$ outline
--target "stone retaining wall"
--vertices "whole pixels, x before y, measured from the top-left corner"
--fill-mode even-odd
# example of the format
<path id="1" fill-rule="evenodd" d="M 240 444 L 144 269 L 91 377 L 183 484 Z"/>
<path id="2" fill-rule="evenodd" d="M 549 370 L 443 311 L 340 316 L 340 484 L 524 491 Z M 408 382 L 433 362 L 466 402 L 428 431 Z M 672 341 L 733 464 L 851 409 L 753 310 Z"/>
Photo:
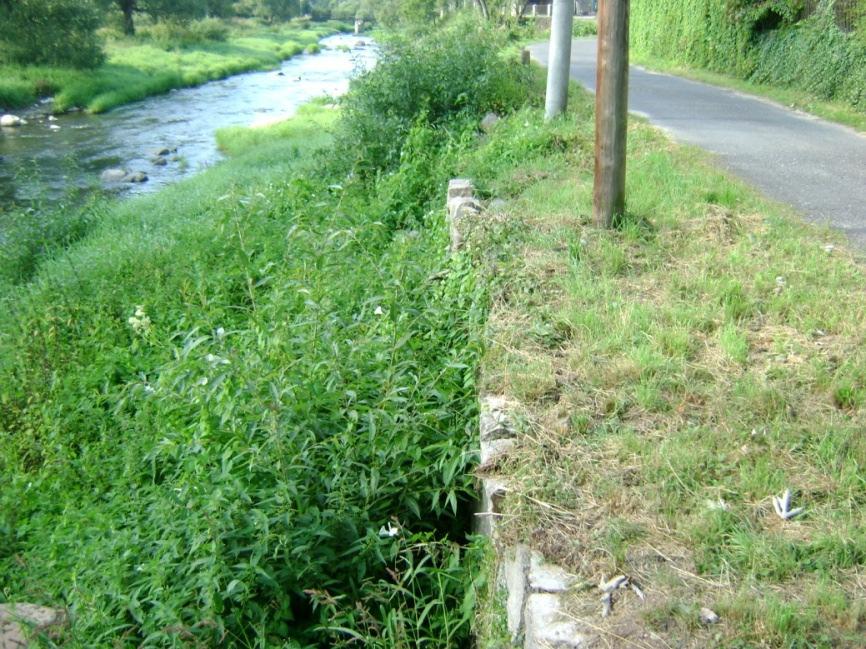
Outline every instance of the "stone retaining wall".
<path id="1" fill-rule="evenodd" d="M 503 396 L 481 394 L 479 431 L 481 472 L 478 505 L 475 517 L 475 531 L 491 538 L 496 557 L 496 587 L 504 597 L 508 631 L 513 646 L 529 649 L 574 649 L 587 646 L 589 639 L 581 631 L 577 623 L 564 614 L 564 600 L 570 589 L 576 585 L 576 578 L 559 567 L 547 563 L 542 555 L 523 544 L 509 546 L 502 543 L 497 534 L 497 521 L 502 513 L 502 505 L 509 492 L 507 479 L 483 476 L 483 470 L 512 449 L 517 442 L 517 432 L 509 414 L 510 404 Z M 451 240 L 450 251 L 456 252 L 464 245 L 467 219 L 477 218 L 484 209 L 476 197 L 473 183 L 466 179 L 453 179 L 449 183 L 446 209 Z"/>

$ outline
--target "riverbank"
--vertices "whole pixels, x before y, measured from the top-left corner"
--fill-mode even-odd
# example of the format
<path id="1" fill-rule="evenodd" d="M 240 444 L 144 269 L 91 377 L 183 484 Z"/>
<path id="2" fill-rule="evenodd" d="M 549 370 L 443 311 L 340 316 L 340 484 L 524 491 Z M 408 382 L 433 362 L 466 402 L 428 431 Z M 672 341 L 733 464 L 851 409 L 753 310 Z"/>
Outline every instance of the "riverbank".
<path id="1" fill-rule="evenodd" d="M 10 109 L 30 106 L 39 98 L 54 97 L 49 110 L 60 113 L 77 108 L 97 113 L 173 89 L 194 86 L 246 71 L 272 69 L 282 61 L 309 49 L 313 51 L 322 37 L 341 31 L 350 31 L 350 27 L 338 22 L 321 23 L 295 22 L 270 27 L 251 22 L 234 21 L 225 23 L 225 32 L 220 32 L 219 40 L 183 41 L 182 36 L 161 38 L 146 31 L 139 37 L 125 37 L 113 36 L 106 44 L 107 61 L 96 70 L 78 70 L 58 67 L 0 65 L 0 107 Z"/>
<path id="2" fill-rule="evenodd" d="M 158 193 L 109 205 L 80 240 L 39 260 L 30 278 L 0 287 L 0 579 L 0 602 L 29 601 L 66 610 L 72 625 L 60 637 L 65 646 L 347 646 L 356 642 L 382 649 L 426 643 L 442 649 L 469 646 L 472 595 L 480 585 L 477 546 L 468 542 L 473 460 L 470 432 L 476 419 L 475 378 L 487 294 L 469 255 L 447 255 L 447 228 L 439 211 L 447 182 L 478 141 L 478 124 L 486 110 L 511 111 L 527 97 L 522 70 L 496 58 L 496 36 L 467 25 L 386 52 L 377 70 L 357 82 L 338 115 L 332 107 L 310 106 L 287 125 L 222 134 L 232 159 Z M 419 102 L 402 103 L 401 88 Z"/>

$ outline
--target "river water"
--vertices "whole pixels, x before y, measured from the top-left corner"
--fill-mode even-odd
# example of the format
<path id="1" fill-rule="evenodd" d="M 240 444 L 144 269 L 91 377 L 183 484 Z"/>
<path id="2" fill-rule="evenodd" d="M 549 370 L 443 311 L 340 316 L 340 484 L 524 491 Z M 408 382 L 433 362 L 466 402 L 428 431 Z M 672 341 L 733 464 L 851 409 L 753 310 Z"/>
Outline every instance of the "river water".
<path id="1" fill-rule="evenodd" d="M 46 206 L 77 193 L 103 188 L 120 193 L 138 193 L 150 191 L 202 170 L 220 160 L 214 134 L 217 129 L 237 125 L 260 125 L 284 119 L 294 114 L 299 106 L 318 96 L 344 94 L 353 75 L 374 65 L 377 52 L 368 38 L 337 34 L 321 41 L 322 51 L 319 55 L 300 55 L 284 62 L 279 70 L 242 74 L 194 88 L 182 89 L 121 107 L 98 116 L 81 113 L 61 115 L 49 120 L 45 105 L 20 114 L 29 122 L 24 126 L 0 129 L 0 220 L 4 209 L 17 205 Z M 146 183 L 106 185 L 100 181 L 100 174 L 109 167 L 143 172 L 150 178 Z M 154 164 L 154 153 L 164 148 L 171 150 L 164 166 Z"/>

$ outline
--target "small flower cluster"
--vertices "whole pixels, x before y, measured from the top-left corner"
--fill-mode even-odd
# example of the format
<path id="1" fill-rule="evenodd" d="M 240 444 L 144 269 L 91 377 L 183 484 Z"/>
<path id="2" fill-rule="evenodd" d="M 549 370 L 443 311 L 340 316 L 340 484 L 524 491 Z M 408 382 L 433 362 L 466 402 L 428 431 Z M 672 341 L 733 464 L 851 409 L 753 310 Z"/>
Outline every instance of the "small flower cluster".
<path id="1" fill-rule="evenodd" d="M 152 324 L 151 320 L 144 310 L 144 306 L 137 306 L 134 315 L 128 318 L 128 323 L 136 334 L 140 334 L 145 333 L 150 330 Z"/>

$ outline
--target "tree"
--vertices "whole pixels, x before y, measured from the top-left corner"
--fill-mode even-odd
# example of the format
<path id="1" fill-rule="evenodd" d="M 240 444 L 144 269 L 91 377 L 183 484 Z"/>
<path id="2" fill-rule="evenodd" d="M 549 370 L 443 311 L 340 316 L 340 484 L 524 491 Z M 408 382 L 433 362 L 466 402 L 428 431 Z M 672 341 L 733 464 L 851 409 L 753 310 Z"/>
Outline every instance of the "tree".
<path id="1" fill-rule="evenodd" d="M 97 66 L 105 59 L 96 31 L 101 22 L 99 12 L 91 0 L 0 0 L 0 59 L 14 63 L 61 65 L 84 68 Z"/>

